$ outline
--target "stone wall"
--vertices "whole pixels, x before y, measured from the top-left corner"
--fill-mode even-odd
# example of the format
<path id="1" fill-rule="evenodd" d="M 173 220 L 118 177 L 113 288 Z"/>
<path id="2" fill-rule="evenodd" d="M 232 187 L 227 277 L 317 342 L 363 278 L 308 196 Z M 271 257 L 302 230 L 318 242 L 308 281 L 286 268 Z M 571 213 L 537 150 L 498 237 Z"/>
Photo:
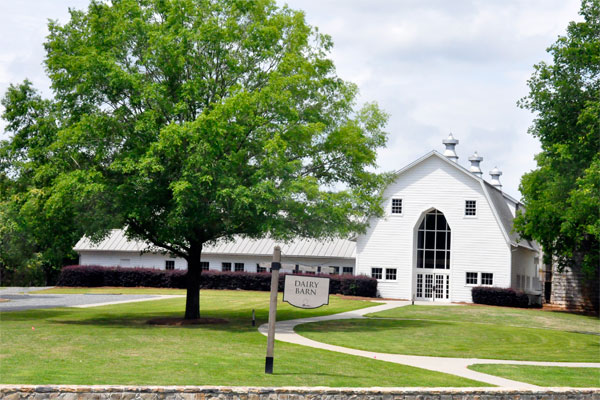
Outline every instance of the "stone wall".
<path id="1" fill-rule="evenodd" d="M 581 271 L 574 267 L 566 267 L 563 271 L 559 272 L 555 268 L 552 275 L 552 290 L 550 304 L 555 307 L 571 311 L 599 314 L 599 281 L 597 276 L 595 279 L 586 278 Z"/>
<path id="2" fill-rule="evenodd" d="M 158 400 L 166 399 L 179 400 L 300 400 L 446 400 L 502 400 L 506 399 L 535 400 L 600 400 L 600 389 L 562 389 L 532 390 L 510 390 L 493 388 L 483 389 L 430 389 L 408 388 L 297 388 L 265 388 L 172 386 L 162 387 L 94 386 L 63 386 L 0 385 L 0 398 L 7 400 L 39 400 L 46 399 L 69 400 Z"/>

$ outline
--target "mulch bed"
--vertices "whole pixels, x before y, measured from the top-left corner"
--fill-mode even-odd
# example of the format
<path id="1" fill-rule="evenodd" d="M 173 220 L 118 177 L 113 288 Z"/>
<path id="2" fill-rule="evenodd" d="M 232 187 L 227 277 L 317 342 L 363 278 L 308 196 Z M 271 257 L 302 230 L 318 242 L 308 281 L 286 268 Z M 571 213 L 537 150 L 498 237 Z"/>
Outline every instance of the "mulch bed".
<path id="1" fill-rule="evenodd" d="M 227 320 L 218 318 L 203 318 L 190 320 L 186 320 L 182 318 L 176 317 L 169 317 L 167 318 L 158 318 L 147 321 L 147 324 L 154 325 L 172 326 L 195 325 L 217 325 L 226 324 L 229 322 Z"/>

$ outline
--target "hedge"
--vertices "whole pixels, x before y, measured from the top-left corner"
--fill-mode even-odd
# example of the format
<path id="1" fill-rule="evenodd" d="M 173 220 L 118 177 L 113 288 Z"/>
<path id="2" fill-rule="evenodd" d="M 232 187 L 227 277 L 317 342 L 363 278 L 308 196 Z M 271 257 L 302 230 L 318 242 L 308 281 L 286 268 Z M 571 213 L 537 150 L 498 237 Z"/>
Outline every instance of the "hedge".
<path id="1" fill-rule="evenodd" d="M 472 287 L 472 298 L 474 303 L 479 304 L 513 307 L 528 308 L 529 306 L 529 297 L 523 292 L 508 288 L 503 288 L 479 286 L 479 287 Z"/>
<path id="2" fill-rule="evenodd" d="M 163 270 L 147 268 L 130 268 L 70 265 L 63 268 L 58 281 L 58 286 L 82 287 L 97 287 L 104 286 L 129 287 L 186 288 L 185 270 Z M 267 272 L 260 273 L 244 272 L 225 272 L 209 270 L 202 272 L 201 281 L 201 289 L 234 289 L 265 291 L 270 291 L 271 274 Z M 377 280 L 367 276 L 341 275 L 315 275 L 330 278 L 330 293 L 366 297 L 376 297 L 377 291 Z M 281 274 L 279 281 L 279 291 L 283 290 L 285 274 Z"/>

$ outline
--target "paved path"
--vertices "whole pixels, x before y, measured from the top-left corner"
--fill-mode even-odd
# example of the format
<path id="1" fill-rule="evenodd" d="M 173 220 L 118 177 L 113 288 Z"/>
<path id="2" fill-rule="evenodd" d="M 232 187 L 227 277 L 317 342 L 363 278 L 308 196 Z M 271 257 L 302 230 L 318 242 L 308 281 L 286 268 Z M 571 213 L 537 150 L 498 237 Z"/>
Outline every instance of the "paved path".
<path id="1" fill-rule="evenodd" d="M 407 305 L 411 302 L 395 301 L 389 301 L 381 305 L 348 312 L 325 316 L 282 321 L 276 323 L 276 339 L 282 341 L 327 350 L 406 365 L 454 375 L 494 385 L 516 389 L 536 389 L 540 387 L 530 384 L 511 380 L 467 369 L 469 365 L 482 363 L 491 364 L 510 364 L 548 366 L 588 367 L 600 368 L 600 363 L 541 362 L 487 359 L 465 358 L 433 357 L 381 353 L 354 349 L 318 342 L 304 337 L 293 331 L 295 326 L 306 323 L 332 320 L 353 319 L 363 319 L 364 315 Z M 268 324 L 264 324 L 258 328 L 263 335 L 267 335 Z"/>
<path id="2" fill-rule="evenodd" d="M 42 309 L 60 307 L 71 307 L 84 308 L 115 304 L 119 304 L 135 302 L 156 300 L 179 297 L 185 297 L 178 295 L 132 295 L 110 294 L 40 294 L 34 292 L 45 288 L 18 288 L 12 287 L 0 289 L 0 311 L 19 311 L 35 309 Z"/>

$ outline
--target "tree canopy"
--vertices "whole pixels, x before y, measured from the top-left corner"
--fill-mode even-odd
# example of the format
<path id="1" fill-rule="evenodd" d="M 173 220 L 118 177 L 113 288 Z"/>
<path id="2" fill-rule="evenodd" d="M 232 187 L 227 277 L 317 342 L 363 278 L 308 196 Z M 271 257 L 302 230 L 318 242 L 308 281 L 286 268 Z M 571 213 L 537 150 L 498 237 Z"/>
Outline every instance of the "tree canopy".
<path id="1" fill-rule="evenodd" d="M 553 57 L 552 63 L 539 62 L 529 82 L 530 94 L 520 101 L 520 106 L 537 113 L 529 132 L 540 140 L 543 151 L 536 156 L 538 168 L 522 176 L 520 189 L 523 195 L 526 212 L 517 218 L 516 228 L 526 237 L 535 239 L 542 244 L 548 263 L 553 256 L 561 268 L 578 263 L 589 274 L 597 274 L 600 261 L 600 51 L 600 0 L 583 0 L 580 13 L 584 20 L 580 22 L 570 22 L 566 36 L 562 36 L 547 50 Z"/>
<path id="2" fill-rule="evenodd" d="M 28 82 L 11 87 L 4 99 L 10 140 L 2 144 L 2 178 L 10 189 L 2 199 L 22 216 L 30 203 L 35 228 L 68 229 L 76 236 L 82 233 L 99 239 L 111 228 L 125 226 L 128 237 L 148 241 L 158 249 L 188 260 L 188 292 L 185 318 L 199 318 L 200 258 L 203 244 L 240 235 L 251 237 L 269 236 L 286 239 L 298 236 L 322 238 L 346 236 L 364 230 L 369 216 L 381 214 L 380 195 L 387 176 L 374 173 L 377 149 L 386 143 L 386 115 L 373 103 L 356 110 L 357 87 L 339 78 L 329 57 L 332 39 L 306 23 L 302 12 L 278 6 L 272 0 L 114 0 L 109 3 L 94 0 L 86 11 L 71 10 L 68 24 L 49 23 L 45 64 L 52 83 L 53 99 L 42 100 Z"/>

